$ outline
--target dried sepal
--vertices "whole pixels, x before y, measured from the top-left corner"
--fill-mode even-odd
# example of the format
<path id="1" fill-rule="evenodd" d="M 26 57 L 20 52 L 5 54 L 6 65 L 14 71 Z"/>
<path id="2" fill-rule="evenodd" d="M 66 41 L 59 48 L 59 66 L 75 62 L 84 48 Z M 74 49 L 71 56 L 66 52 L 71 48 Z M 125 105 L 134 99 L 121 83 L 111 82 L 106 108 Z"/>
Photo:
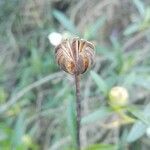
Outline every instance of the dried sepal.
<path id="1" fill-rule="evenodd" d="M 55 48 L 55 52 L 56 60 L 58 64 L 62 69 L 68 73 L 73 74 L 78 74 L 76 75 L 82 74 L 93 64 L 94 60 L 94 45 L 91 43 L 85 40 L 77 38 L 72 38 L 74 39 L 69 39 L 65 40 Z"/>

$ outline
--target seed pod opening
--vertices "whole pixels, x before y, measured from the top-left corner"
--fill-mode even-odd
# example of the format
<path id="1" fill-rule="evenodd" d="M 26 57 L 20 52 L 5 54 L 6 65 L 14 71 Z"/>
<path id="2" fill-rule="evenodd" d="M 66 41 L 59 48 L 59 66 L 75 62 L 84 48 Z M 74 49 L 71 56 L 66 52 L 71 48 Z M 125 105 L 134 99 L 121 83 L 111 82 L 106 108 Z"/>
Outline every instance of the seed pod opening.
<path id="1" fill-rule="evenodd" d="M 94 49 L 94 45 L 91 43 L 85 40 L 77 38 L 72 38 L 74 39 L 69 39 L 65 40 L 55 48 L 55 52 L 56 60 L 58 64 L 62 69 L 68 73 L 72 74 L 76 74 L 77 75 L 82 74 L 89 68 L 90 68 L 94 61 L 94 53 L 95 55 Z"/>

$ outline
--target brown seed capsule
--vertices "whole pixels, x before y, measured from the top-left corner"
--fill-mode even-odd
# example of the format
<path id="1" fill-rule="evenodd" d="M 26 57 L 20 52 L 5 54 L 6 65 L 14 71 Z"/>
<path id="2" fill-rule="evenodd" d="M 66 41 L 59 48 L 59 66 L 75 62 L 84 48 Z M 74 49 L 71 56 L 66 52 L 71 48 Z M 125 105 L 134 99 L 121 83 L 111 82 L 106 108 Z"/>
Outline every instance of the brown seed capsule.
<path id="1" fill-rule="evenodd" d="M 83 74 L 93 63 L 94 59 L 94 45 L 91 43 L 85 40 L 77 38 L 72 38 L 74 39 L 69 39 L 62 41 L 62 43 L 58 45 L 55 49 L 55 53 L 57 62 L 63 70 L 67 72 L 67 73 L 79 75 L 79 74 Z"/>

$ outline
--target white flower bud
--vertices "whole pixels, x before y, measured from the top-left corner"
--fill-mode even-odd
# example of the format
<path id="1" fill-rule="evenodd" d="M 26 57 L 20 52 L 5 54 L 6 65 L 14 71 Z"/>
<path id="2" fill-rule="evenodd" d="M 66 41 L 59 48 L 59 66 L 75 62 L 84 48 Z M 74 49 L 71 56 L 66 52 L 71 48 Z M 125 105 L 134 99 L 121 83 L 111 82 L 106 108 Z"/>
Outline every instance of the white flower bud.
<path id="1" fill-rule="evenodd" d="M 127 105 L 128 101 L 128 96 L 129 98 L 128 91 L 127 92 L 126 88 L 118 86 L 114 87 L 113 87 L 109 93 L 109 100 L 111 105 L 116 106 L 123 106 Z"/>

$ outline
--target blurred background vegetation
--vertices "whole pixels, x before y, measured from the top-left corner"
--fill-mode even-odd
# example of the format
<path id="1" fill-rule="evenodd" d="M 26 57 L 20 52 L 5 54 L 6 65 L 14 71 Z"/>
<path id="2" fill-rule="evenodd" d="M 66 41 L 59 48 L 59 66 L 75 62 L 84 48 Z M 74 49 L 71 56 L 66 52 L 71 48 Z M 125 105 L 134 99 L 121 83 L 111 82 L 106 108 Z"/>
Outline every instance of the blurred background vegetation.
<path id="1" fill-rule="evenodd" d="M 54 32 L 59 32 L 64 38 L 76 36 L 92 41 L 96 47 L 96 51 L 95 64 L 92 69 L 83 75 L 81 83 L 82 103 L 82 122 L 81 141 L 83 149 L 90 150 L 150 150 L 150 48 L 150 0 L 48 0 L 0 0 L 0 150 L 71 150 L 75 149 L 75 105 L 74 82 L 73 77 L 60 70 L 55 61 L 54 56 L 54 47 L 48 40 L 48 35 Z M 117 90 L 116 86 L 124 90 Z M 113 91 L 114 95 L 110 92 L 113 87 Z"/>

